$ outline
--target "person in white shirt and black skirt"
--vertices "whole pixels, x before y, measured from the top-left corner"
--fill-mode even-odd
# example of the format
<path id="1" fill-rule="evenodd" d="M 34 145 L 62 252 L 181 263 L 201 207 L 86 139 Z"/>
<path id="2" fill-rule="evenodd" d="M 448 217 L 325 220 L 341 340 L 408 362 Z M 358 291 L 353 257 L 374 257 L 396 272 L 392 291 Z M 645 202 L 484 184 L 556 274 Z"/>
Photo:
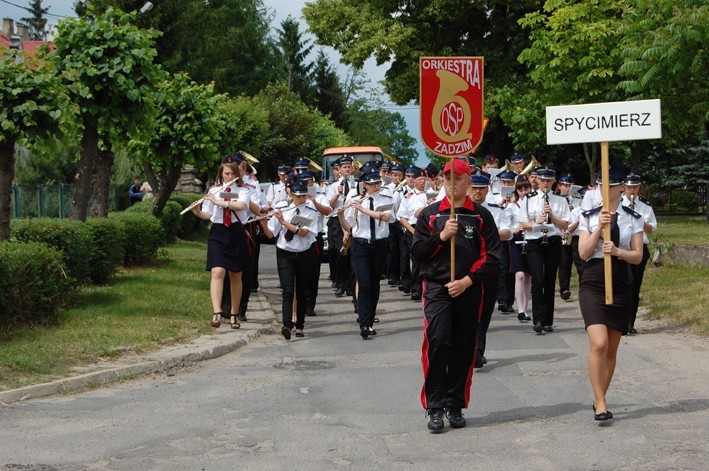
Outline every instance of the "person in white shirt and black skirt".
<path id="1" fill-rule="evenodd" d="M 617 351 L 622 334 L 628 331 L 629 319 L 633 306 L 633 292 L 630 265 L 638 265 L 643 257 L 643 219 L 638 213 L 620 204 L 621 186 L 626 173 L 611 168 L 609 174 L 609 211 L 605 211 L 600 207 L 583 212 L 579 225 L 579 255 L 587 261 L 579 287 L 579 302 L 590 346 L 588 364 L 589 375 L 594 394 L 593 412 L 595 421 L 606 421 L 614 417 L 607 407 L 606 396 L 616 365 Z M 604 254 L 610 254 L 612 258 L 613 304 L 605 304 Z M 611 224 L 611 240 L 603 240 L 603 227 Z"/>
<path id="2" fill-rule="evenodd" d="M 277 266 L 282 293 L 282 317 L 283 325 L 281 332 L 286 340 L 290 340 L 293 327 L 293 300 L 295 294 L 296 300 L 296 312 L 295 333 L 296 337 L 304 337 L 304 325 L 307 307 L 307 291 L 309 279 L 317 261 L 313 245 L 316 234 L 306 225 L 297 219 L 308 219 L 314 224 L 318 212 L 306 205 L 308 191 L 307 184 L 302 182 L 294 182 L 290 187 L 292 202 L 289 206 L 280 210 L 276 210 L 273 217 L 267 223 L 262 226 L 267 237 L 276 239 Z"/>
<path id="3" fill-rule="evenodd" d="M 220 165 L 215 184 L 206 194 L 201 209 L 198 205 L 191 210 L 197 218 L 212 221 L 208 242 L 206 270 L 211 272 L 210 295 L 213 307 L 212 327 L 220 327 L 222 316 L 227 317 L 221 307 L 225 275 L 229 272 L 230 290 L 232 294 L 230 316 L 232 329 L 238 329 L 240 325 L 237 317 L 242 288 L 242 271 L 248 268 L 243 264 L 246 257 L 246 233 L 241 222 L 245 219 L 249 195 L 248 190 L 239 186 L 235 180 L 240 177 L 240 171 L 236 163 L 230 161 Z M 223 185 L 233 180 L 229 186 Z"/>
<path id="4" fill-rule="evenodd" d="M 380 292 L 380 281 L 387 258 L 387 240 L 389 233 L 389 221 L 393 220 L 393 197 L 380 191 L 382 183 L 379 172 L 375 170 L 362 175 L 364 190 L 362 195 L 352 197 L 345 204 L 348 209 L 338 214 L 344 230 L 351 231 L 352 242 L 350 249 L 355 277 L 358 285 L 357 310 L 359 316 L 360 334 L 363 339 L 376 334 L 373 325 Z"/>

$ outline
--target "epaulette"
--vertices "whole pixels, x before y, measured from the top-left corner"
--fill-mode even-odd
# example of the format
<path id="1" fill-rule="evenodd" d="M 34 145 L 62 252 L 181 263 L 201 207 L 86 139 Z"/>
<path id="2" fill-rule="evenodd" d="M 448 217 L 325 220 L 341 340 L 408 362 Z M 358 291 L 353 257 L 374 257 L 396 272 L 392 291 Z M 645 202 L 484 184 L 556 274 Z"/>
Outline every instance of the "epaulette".
<path id="1" fill-rule="evenodd" d="M 255 188 L 255 186 L 245 182 L 241 182 L 240 186 L 248 188 Z"/>
<path id="2" fill-rule="evenodd" d="M 626 212 L 630 214 L 631 214 L 635 219 L 643 217 L 638 213 L 627 206 L 623 206 L 623 208 Z"/>
<path id="3" fill-rule="evenodd" d="M 588 217 L 602 210 L 602 206 L 598 206 L 598 207 L 585 211 L 581 212 L 584 217 Z"/>
<path id="4" fill-rule="evenodd" d="M 502 206 L 499 205 L 494 203 L 488 203 L 487 206 L 497 208 L 503 209 Z"/>
<path id="5" fill-rule="evenodd" d="M 381 194 L 378 196 L 386 198 L 393 199 L 393 196 L 386 194 L 379 193 Z"/>
<path id="6" fill-rule="evenodd" d="M 638 200 L 644 203 L 649 206 L 652 206 L 652 204 L 646 199 L 638 196 Z"/>
<path id="7" fill-rule="evenodd" d="M 414 192 L 412 191 L 408 192 L 404 197 L 406 199 L 411 198 L 409 197 L 415 196 Z"/>
<path id="8" fill-rule="evenodd" d="M 528 198 L 532 197 L 537 196 L 538 192 L 535 189 L 535 191 L 528 193 L 527 193 L 526 197 Z"/>

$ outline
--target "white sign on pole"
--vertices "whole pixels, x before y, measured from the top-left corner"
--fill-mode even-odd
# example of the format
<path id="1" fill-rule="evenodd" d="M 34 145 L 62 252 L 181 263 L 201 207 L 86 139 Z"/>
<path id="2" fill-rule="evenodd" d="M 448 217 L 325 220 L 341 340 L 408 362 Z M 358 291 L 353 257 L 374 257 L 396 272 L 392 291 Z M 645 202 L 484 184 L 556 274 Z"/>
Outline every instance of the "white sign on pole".
<path id="1" fill-rule="evenodd" d="M 546 107 L 547 145 L 561 144 L 658 139 L 662 138 L 661 121 L 661 105 L 659 99 L 635 101 Z"/>

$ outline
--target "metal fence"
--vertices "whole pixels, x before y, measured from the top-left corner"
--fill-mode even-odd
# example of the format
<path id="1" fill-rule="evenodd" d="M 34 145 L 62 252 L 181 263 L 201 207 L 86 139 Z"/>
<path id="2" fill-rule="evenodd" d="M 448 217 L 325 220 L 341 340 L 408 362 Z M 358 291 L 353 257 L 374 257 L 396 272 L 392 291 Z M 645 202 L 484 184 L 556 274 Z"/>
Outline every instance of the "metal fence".
<path id="1" fill-rule="evenodd" d="M 68 217 L 73 193 L 73 184 L 41 185 L 13 184 L 11 199 L 12 215 L 16 218 L 50 217 L 63 218 Z M 118 185 L 110 185 L 109 190 L 109 211 L 117 211 L 125 209 L 128 205 L 127 189 Z"/>

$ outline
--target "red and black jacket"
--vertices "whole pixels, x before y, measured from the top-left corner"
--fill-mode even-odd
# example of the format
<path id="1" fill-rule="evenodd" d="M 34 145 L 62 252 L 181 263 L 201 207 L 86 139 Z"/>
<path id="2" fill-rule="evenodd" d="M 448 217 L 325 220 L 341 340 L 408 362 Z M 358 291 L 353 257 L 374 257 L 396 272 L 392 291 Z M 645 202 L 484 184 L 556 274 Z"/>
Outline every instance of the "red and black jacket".
<path id="1" fill-rule="evenodd" d="M 499 233 L 492 214 L 482 206 L 476 204 L 467 196 L 463 207 L 455 209 L 455 213 L 458 223 L 458 231 L 455 237 L 455 278 L 460 279 L 467 275 L 474 281 L 482 281 L 499 275 L 499 260 L 498 255 L 500 243 Z M 450 254 L 451 244 L 450 240 L 443 242 L 440 238 L 440 234 L 450 216 L 450 203 L 447 197 L 426 207 L 418 218 L 413 237 L 412 254 L 421 264 L 421 275 L 427 280 L 444 284 L 450 281 Z"/>

